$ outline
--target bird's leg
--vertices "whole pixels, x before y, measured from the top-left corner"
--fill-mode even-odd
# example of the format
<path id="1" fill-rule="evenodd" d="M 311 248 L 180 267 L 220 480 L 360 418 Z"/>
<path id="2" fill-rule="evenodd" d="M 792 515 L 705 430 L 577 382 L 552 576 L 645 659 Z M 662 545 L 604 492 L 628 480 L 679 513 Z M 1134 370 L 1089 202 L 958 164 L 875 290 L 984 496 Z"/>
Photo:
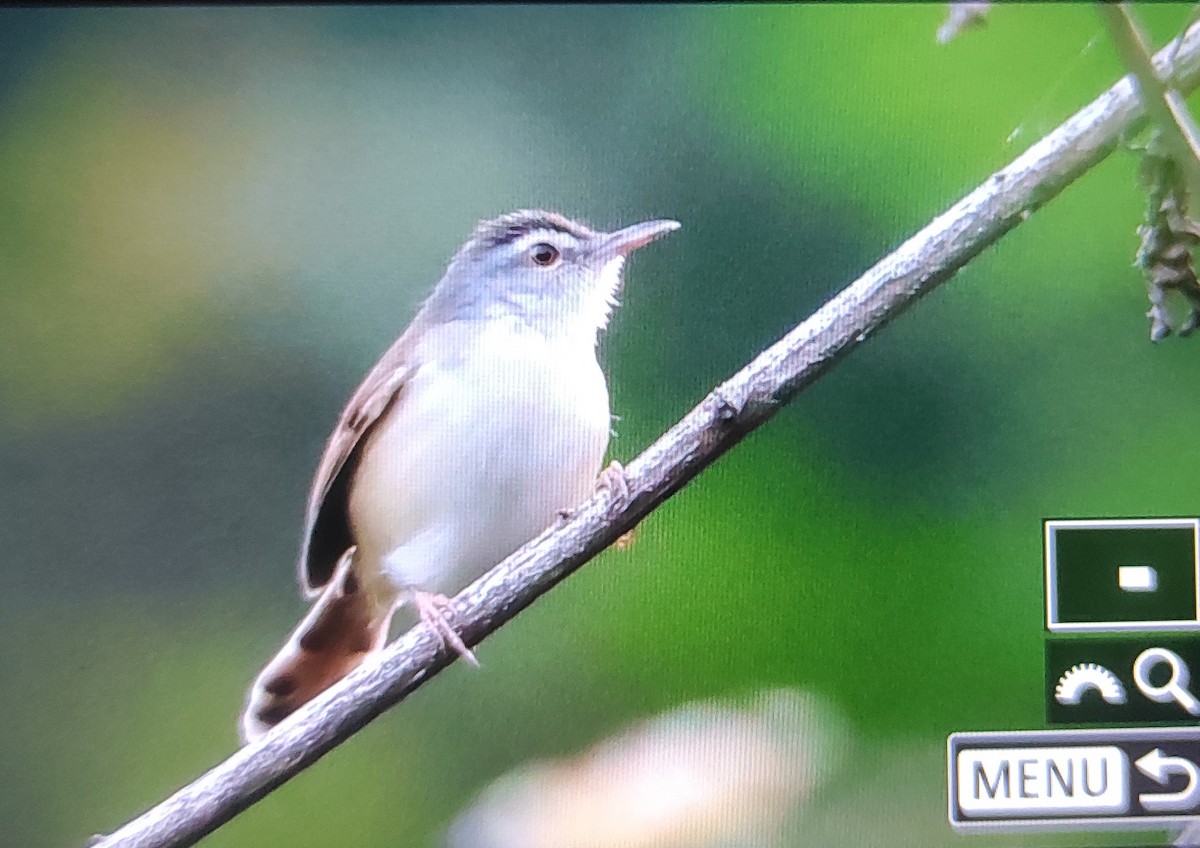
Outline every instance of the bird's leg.
<path id="1" fill-rule="evenodd" d="M 619 462 L 614 460 L 599 473 L 595 489 L 609 491 L 613 498 L 619 501 L 627 500 L 629 496 L 629 490 L 625 473 L 623 466 Z M 555 514 L 558 525 L 572 520 L 578 513 L 579 507 L 558 509 Z"/>
<path id="2" fill-rule="evenodd" d="M 412 599 L 421 621 L 425 624 L 444 646 L 448 646 L 472 666 L 479 667 L 480 664 L 472 650 L 466 646 L 450 621 L 455 615 L 455 611 L 449 598 L 441 594 L 412 590 Z"/>
<path id="3" fill-rule="evenodd" d="M 601 471 L 598 480 L 597 488 L 608 490 L 615 499 L 622 502 L 628 500 L 629 496 L 628 482 L 624 468 L 618 461 L 614 460 Z"/>
<path id="4" fill-rule="evenodd" d="M 616 500 L 623 502 L 628 501 L 630 495 L 627 476 L 624 468 L 618 461 L 614 460 L 600 472 L 597 488 L 608 490 Z M 624 550 L 631 546 L 635 538 L 636 526 L 616 539 L 613 545 L 617 550 Z"/>

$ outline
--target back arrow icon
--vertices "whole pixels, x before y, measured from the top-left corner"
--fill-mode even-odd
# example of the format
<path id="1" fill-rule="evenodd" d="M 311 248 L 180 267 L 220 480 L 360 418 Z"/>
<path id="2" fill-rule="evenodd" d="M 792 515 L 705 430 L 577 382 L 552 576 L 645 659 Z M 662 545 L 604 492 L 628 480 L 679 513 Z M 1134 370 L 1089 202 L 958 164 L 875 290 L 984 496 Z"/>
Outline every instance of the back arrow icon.
<path id="1" fill-rule="evenodd" d="M 1163 793 L 1147 793 L 1139 794 L 1138 801 L 1147 812 L 1181 812 L 1193 810 L 1200 802 L 1200 767 L 1186 758 L 1165 756 L 1161 749 L 1156 748 L 1135 762 L 1136 767 L 1146 776 L 1163 786 L 1167 785 L 1172 774 L 1185 774 L 1188 779 L 1187 787 L 1177 792 Z"/>

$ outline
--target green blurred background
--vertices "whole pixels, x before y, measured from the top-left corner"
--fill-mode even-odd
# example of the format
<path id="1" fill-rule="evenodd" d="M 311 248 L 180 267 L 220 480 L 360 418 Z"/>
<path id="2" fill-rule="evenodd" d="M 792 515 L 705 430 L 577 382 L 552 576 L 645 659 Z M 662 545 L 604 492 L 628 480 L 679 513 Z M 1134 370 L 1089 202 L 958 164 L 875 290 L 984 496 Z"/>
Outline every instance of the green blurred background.
<path id="1" fill-rule="evenodd" d="M 0 846 L 72 846 L 117 826 L 232 752 L 245 687 L 304 610 L 292 579 L 306 488 L 324 440 L 350 390 L 408 319 L 476 220 L 518 207 L 547 206 L 607 227 L 653 217 L 677 217 L 685 228 L 632 260 L 623 304 L 601 349 L 620 423 L 611 454 L 627 461 L 729 374 L 964 193 L 1110 84 L 1122 70 L 1094 9 L 1081 5 L 997 7 L 987 27 L 941 47 L 934 40 L 945 6 L 786 6 L 74 9 L 0 11 L 0 783 Z M 1041 518 L 1051 515 L 1196 515 L 1198 484 L 1190 463 L 1200 409 L 1200 339 L 1149 343 L 1144 288 L 1132 262 L 1142 205 L 1134 156 L 1122 150 L 851 357 L 646 522 L 631 550 L 605 554 L 482 645 L 482 671 L 455 665 L 404 704 L 204 842 L 216 846 L 439 845 L 449 821 L 491 780 L 528 759 L 571 754 L 638 718 L 696 699 L 785 685 L 826 696 L 851 723 L 859 746 L 845 771 L 811 803 L 813 845 L 1116 844 L 1118 836 L 954 837 L 945 822 L 944 745 L 947 732 L 1043 726 Z M 1140 9 L 1159 45 L 1186 21 L 1188 5 Z"/>

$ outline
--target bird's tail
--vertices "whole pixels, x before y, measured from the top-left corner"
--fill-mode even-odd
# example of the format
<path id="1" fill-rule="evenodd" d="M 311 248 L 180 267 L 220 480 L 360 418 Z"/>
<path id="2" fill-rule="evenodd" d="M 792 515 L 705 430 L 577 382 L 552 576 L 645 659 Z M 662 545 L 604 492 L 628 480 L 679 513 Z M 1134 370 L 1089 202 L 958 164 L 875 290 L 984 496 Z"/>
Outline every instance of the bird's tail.
<path id="1" fill-rule="evenodd" d="M 345 556 L 321 595 L 278 653 L 259 675 L 250 689 L 241 721 L 242 738 L 246 742 L 254 741 L 301 706 L 353 670 L 372 652 L 381 648 L 385 642 L 391 615 L 389 609 L 381 609 L 362 588 L 352 569 L 353 557 Z"/>

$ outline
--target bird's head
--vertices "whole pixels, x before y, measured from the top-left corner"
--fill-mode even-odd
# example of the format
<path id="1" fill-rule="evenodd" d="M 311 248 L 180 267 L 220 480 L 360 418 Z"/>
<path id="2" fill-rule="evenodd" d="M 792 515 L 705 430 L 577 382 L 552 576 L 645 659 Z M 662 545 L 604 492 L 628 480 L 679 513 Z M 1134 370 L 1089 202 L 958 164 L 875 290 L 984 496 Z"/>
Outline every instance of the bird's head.
<path id="1" fill-rule="evenodd" d="M 631 252 L 680 227 L 674 220 L 652 220 L 611 232 L 601 232 L 556 213 L 526 209 L 481 222 L 455 256 L 426 306 L 440 320 L 517 316 L 546 335 L 589 334 L 593 339 L 607 324 L 621 286 L 623 261 Z"/>

